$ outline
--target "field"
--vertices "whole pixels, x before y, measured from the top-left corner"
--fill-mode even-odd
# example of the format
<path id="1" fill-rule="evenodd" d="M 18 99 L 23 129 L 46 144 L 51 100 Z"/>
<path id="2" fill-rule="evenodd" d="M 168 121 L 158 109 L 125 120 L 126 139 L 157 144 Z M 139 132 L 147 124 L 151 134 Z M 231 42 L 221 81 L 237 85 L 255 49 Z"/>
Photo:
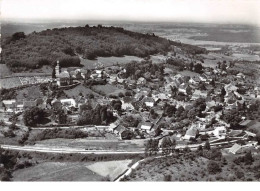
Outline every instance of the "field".
<path id="1" fill-rule="evenodd" d="M 39 86 L 32 85 L 32 86 L 25 88 L 22 89 L 18 91 L 16 91 L 17 93 L 16 99 L 19 100 L 27 99 L 28 100 L 34 100 L 38 98 L 42 98 L 43 96 L 43 95 L 40 90 Z"/>
<path id="2" fill-rule="evenodd" d="M 13 77 L 11 78 L 6 78 L 0 79 L 0 88 L 11 88 L 18 87 L 22 85 L 20 81 L 19 77 Z"/>
<path id="3" fill-rule="evenodd" d="M 130 164 L 132 160 L 118 160 L 120 161 L 115 161 L 97 162 L 92 164 L 88 166 L 88 169 L 96 173 L 101 176 L 105 177 L 109 177 L 111 181 L 115 179 L 125 171 L 128 169 L 128 165 Z"/>
<path id="4" fill-rule="evenodd" d="M 39 141 L 36 142 L 35 146 L 45 147 L 62 148 L 77 148 L 91 150 L 108 150 L 115 151 L 119 150 L 136 151 L 142 149 L 142 145 L 137 141 L 137 144 L 134 142 L 131 143 L 114 139 L 115 140 L 101 139 L 103 138 L 93 140 L 85 138 L 86 139 L 73 139 L 75 140 L 69 139 L 51 139 L 47 140 Z"/>
<path id="5" fill-rule="evenodd" d="M 140 62 L 144 59 L 134 56 L 129 56 L 117 57 L 111 56 L 113 57 L 98 57 L 96 60 L 92 60 L 80 58 L 81 63 L 84 67 L 82 68 L 89 69 L 93 69 L 98 66 L 102 66 L 101 65 L 105 66 L 105 67 L 114 65 L 119 64 L 121 65 L 124 64 L 134 61 Z"/>
<path id="6" fill-rule="evenodd" d="M 87 167 L 92 163 L 69 162 L 45 162 L 35 166 L 24 169 L 22 169 L 18 170 L 13 173 L 13 181 L 100 181 L 105 177 L 103 177 L 92 171 Z"/>
<path id="7" fill-rule="evenodd" d="M 64 93 L 69 97 L 75 97 L 75 98 L 79 96 L 79 93 L 82 93 L 84 97 L 85 96 L 91 94 L 92 94 L 96 97 L 99 96 L 101 96 L 90 89 L 85 87 L 86 86 L 80 85 L 77 86 L 73 88 L 68 90 L 64 90 Z"/>
<path id="8" fill-rule="evenodd" d="M 112 94 L 114 95 L 118 95 L 120 92 L 125 93 L 125 90 L 124 89 L 120 89 L 115 86 L 108 84 L 104 85 L 96 85 L 92 87 L 94 91 L 105 95 L 108 96 Z"/>
<path id="9" fill-rule="evenodd" d="M 9 69 L 5 64 L 0 64 L 0 78 L 7 77 L 5 76 L 10 76 L 12 73 Z"/>

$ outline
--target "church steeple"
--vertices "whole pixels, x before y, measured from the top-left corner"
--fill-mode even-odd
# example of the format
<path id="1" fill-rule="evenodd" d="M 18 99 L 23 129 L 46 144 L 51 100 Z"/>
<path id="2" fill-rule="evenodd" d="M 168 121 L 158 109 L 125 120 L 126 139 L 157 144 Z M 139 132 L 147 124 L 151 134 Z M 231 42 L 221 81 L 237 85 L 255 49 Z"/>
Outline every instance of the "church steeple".
<path id="1" fill-rule="evenodd" d="M 55 68 L 55 70 L 56 76 L 60 74 L 60 71 L 59 60 L 57 60 L 57 64 Z"/>

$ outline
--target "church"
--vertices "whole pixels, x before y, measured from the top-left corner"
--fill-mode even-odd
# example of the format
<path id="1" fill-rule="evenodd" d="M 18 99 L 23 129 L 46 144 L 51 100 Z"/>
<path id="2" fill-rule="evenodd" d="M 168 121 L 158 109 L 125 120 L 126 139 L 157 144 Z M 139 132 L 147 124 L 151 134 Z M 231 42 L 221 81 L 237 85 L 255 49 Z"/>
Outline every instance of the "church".
<path id="1" fill-rule="evenodd" d="M 60 65 L 59 66 L 59 61 L 57 61 L 57 64 L 55 68 L 55 73 L 58 87 L 59 86 L 66 86 L 71 84 L 72 82 L 71 77 L 68 71 L 64 70 L 66 71 L 61 72 Z"/>

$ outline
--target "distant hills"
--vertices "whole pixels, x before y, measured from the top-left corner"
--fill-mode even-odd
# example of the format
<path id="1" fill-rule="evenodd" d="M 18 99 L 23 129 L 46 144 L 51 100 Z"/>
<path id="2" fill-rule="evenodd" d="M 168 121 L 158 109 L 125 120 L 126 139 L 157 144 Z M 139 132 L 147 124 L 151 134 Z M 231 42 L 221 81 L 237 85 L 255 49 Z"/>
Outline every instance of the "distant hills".
<path id="1" fill-rule="evenodd" d="M 182 50 L 191 54 L 196 54 L 206 52 L 205 49 L 190 45 L 183 44 L 165 39 L 152 34 L 145 34 L 128 31 L 118 27 L 104 27 L 101 25 L 91 27 L 87 25 L 84 27 L 73 27 L 48 29 L 40 32 L 34 32 L 26 35 L 22 32 L 18 32 L 9 37 L 2 38 L 2 63 L 7 65 L 13 72 L 20 72 L 40 68 L 44 65 L 51 65 L 59 59 L 62 67 L 81 66 L 79 56 L 80 54 L 83 58 L 94 59 L 99 56 L 104 57 L 131 55 L 141 57 L 145 57 L 150 55 L 159 53 L 163 54 L 174 49 L 174 45 L 182 49 Z"/>

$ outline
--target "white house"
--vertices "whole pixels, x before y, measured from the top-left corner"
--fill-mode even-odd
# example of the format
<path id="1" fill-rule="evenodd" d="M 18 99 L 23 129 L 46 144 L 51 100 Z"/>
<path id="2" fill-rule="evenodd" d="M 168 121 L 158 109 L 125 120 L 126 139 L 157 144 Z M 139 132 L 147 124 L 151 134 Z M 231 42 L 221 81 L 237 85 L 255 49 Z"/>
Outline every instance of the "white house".
<path id="1" fill-rule="evenodd" d="M 224 138 L 226 135 L 227 131 L 226 127 L 222 126 L 218 126 L 220 127 L 216 127 L 213 132 L 214 136 L 218 137 L 219 138 Z"/>
<path id="2" fill-rule="evenodd" d="M 61 99 L 60 102 L 61 102 L 63 106 L 72 107 L 76 107 L 76 101 L 73 99 Z"/>

